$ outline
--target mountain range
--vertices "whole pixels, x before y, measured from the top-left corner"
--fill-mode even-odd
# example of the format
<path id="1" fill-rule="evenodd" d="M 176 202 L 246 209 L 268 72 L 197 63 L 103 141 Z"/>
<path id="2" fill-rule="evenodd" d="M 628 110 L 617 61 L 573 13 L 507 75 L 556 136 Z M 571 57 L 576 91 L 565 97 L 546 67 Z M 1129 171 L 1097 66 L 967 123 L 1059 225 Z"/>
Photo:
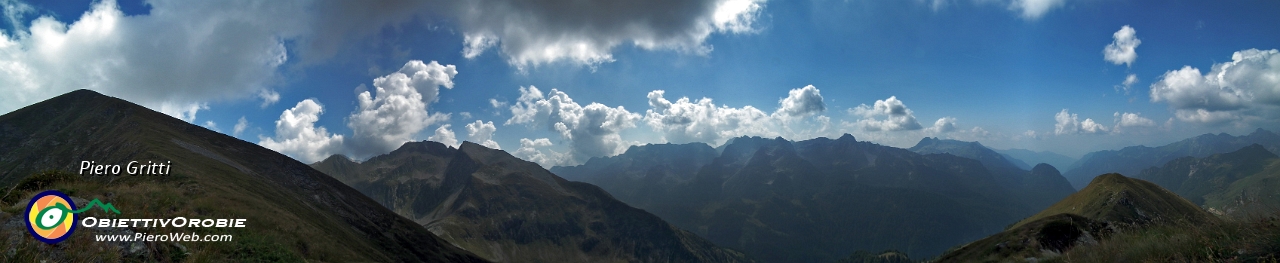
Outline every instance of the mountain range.
<path id="1" fill-rule="evenodd" d="M 753 262 L 739 252 L 721 248 L 692 233 L 680 229 L 643 210 L 637 209 L 617 200 L 597 186 L 564 180 L 533 163 L 519 159 L 505 152 L 466 141 L 456 149 L 437 142 L 424 141 L 407 143 L 394 151 L 357 164 L 346 157 L 335 155 L 312 166 L 352 186 L 403 216 L 413 220 L 456 245 L 496 262 Z"/>
<path id="2" fill-rule="evenodd" d="M 1064 175 L 1075 188 L 1081 188 L 1095 176 L 1108 173 L 1115 173 L 1135 175 L 1148 168 L 1161 166 L 1170 161 L 1184 157 L 1191 157 L 1202 158 L 1214 154 L 1225 153 L 1237 150 L 1256 143 L 1272 153 L 1280 152 L 1280 136 L 1270 131 L 1258 129 L 1248 135 L 1238 136 L 1232 136 L 1224 133 L 1216 134 L 1206 134 L 1183 140 L 1159 147 L 1135 146 L 1128 147 L 1118 150 L 1107 150 L 1088 153 L 1066 170 Z"/>
<path id="3" fill-rule="evenodd" d="M 1026 165 L 1018 165 L 1024 169 L 1031 169 L 1032 164 L 1044 163 L 1049 164 L 1059 169 L 1069 168 L 1077 159 L 1053 152 L 1045 151 L 1034 151 L 1023 149 L 1015 149 L 997 150 L 993 149 L 1016 164 L 1022 163 Z"/>
<path id="4" fill-rule="evenodd" d="M 0 262 L 25 261 L 305 261 L 486 262 L 480 258 L 439 238 L 424 227 L 389 210 L 341 182 L 277 152 L 169 116 L 129 102 L 87 90 L 77 90 L 0 116 L 0 188 L 5 190 L 0 201 L 0 247 Z M 60 190 L 79 202 L 93 198 L 111 204 L 120 211 L 120 218 L 245 218 L 245 228 L 80 228 L 59 245 L 46 245 L 28 236 L 21 214 L 31 197 L 42 190 Z M 94 234 L 132 234 L 143 232 L 154 234 L 182 233 L 229 234 L 234 238 L 226 242 L 93 242 Z M 121 166 L 131 161 L 172 163 L 169 176 L 102 175 L 81 175 L 76 172 L 82 161 Z M 89 210 L 90 216 L 106 217 Z"/>
<path id="5" fill-rule="evenodd" d="M 1041 163 L 1029 168 L 1021 168 L 1027 164 L 1015 159 L 1010 158 L 978 143 L 925 137 L 918 144 L 908 149 L 914 152 L 922 154 L 949 154 L 979 161 L 989 172 L 997 178 L 1001 188 L 1014 192 L 1015 196 L 1023 197 L 1031 209 L 1042 209 L 1075 192 L 1075 191 L 1055 167 L 1049 164 Z"/>
<path id="6" fill-rule="evenodd" d="M 1245 204 L 1270 206 L 1280 203 L 1276 196 L 1265 191 L 1276 189 L 1270 178 L 1278 176 L 1275 166 L 1280 166 L 1280 158 L 1257 143 L 1232 152 L 1212 155 L 1203 158 L 1185 157 L 1172 160 L 1162 166 L 1145 169 L 1136 178 L 1147 180 L 1169 189 L 1196 204 L 1220 213 L 1239 212 L 1239 208 L 1249 207 Z"/>
<path id="7" fill-rule="evenodd" d="M 1021 170 L 979 144 L 961 145 L 954 154 L 923 150 L 931 147 L 952 145 L 954 141 L 926 140 L 919 149 L 927 154 L 857 140 L 848 134 L 836 139 L 820 138 L 794 142 L 780 138 L 742 137 L 733 139 L 718 148 L 699 143 L 634 146 L 618 156 L 594 158 L 579 166 L 553 167 L 551 171 L 568 179 L 596 184 L 625 202 L 654 213 L 671 223 L 705 237 L 720 245 L 736 249 L 767 262 L 830 262 L 847 256 L 857 250 L 874 251 L 893 249 L 915 256 L 933 256 L 948 248 L 995 232 L 1070 193 L 1071 188 L 1052 166 L 1045 165 L 1034 172 Z M 990 159 L 974 160 L 956 154 L 972 156 L 991 154 Z M 1029 195 L 1027 189 L 1042 189 L 1037 194 L 1050 193 L 1054 195 Z"/>
<path id="8" fill-rule="evenodd" d="M 389 153 L 359 162 L 337 155 L 308 166 L 273 151 L 94 91 L 78 90 L 0 116 L 0 230 L 0 261 L 333 261 L 422 262 L 906 262 L 912 256 L 945 262 L 1023 260 L 1061 257 L 1085 261 L 1275 259 L 1280 248 L 1280 221 L 1273 216 L 1280 210 L 1280 136 L 1262 129 L 1245 136 L 1207 134 L 1159 147 L 1137 146 L 1085 155 L 1064 175 L 1048 161 L 1052 156 L 1029 157 L 1027 152 L 991 150 L 979 143 L 925 137 L 909 150 L 858 141 L 852 135 L 796 141 L 780 138 L 738 137 L 715 148 L 703 143 L 638 145 L 617 156 L 592 158 L 580 166 L 546 168 L 468 141 L 455 148 L 431 141 L 410 142 Z M 50 246 L 26 236 L 23 205 L 43 190 L 60 190 L 79 205 L 95 198 L 120 209 L 122 218 L 246 218 L 247 228 L 80 228 L 64 243 Z M 93 236 L 165 231 L 234 236 L 229 242 L 94 242 Z M 171 175 L 83 175 L 76 173 L 82 161 L 109 165 L 151 161 L 172 163 Z M 1071 183 L 1083 178 L 1089 183 L 1076 193 Z"/>

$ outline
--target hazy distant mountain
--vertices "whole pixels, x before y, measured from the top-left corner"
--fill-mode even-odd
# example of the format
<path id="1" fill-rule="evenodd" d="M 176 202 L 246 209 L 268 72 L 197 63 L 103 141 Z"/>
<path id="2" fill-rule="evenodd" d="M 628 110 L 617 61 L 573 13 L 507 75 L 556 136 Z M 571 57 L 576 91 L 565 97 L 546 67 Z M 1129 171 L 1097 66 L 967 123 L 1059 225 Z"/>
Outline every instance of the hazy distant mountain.
<path id="1" fill-rule="evenodd" d="M 997 178 L 1002 188 L 1012 191 L 1014 195 L 1034 209 L 1042 209 L 1075 192 L 1071 186 L 1055 167 L 1041 163 L 1032 168 L 1023 169 L 1017 165 L 1020 161 L 1012 160 L 1003 155 L 976 142 L 966 142 L 954 140 L 932 138 L 926 137 L 909 150 L 923 154 L 950 154 L 979 161 L 985 167 Z"/>
<path id="2" fill-rule="evenodd" d="M 1023 149 L 1007 149 L 1005 150 L 995 150 L 995 151 L 1004 155 L 1008 158 L 1010 158 L 1029 164 L 1047 163 L 1059 169 L 1067 169 L 1078 160 L 1077 159 L 1049 151 L 1034 151 Z"/>
<path id="3" fill-rule="evenodd" d="M 1144 170 L 1136 178 L 1147 180 L 1162 186 L 1199 205 L 1203 205 L 1205 196 L 1214 193 L 1221 193 L 1230 185 L 1238 180 L 1257 174 L 1274 161 L 1278 159 L 1276 155 L 1256 143 L 1229 153 L 1215 154 L 1204 158 L 1184 157 L 1172 160 L 1160 167 L 1152 167 Z"/>
<path id="4" fill-rule="evenodd" d="M 767 262 L 829 262 L 848 257 L 857 250 L 878 251 L 893 249 L 912 255 L 928 257 L 940 253 L 945 249 L 998 231 L 1009 224 L 1035 212 L 1025 201 L 1026 197 L 1017 195 L 979 161 L 948 154 L 919 154 L 907 150 L 858 141 L 846 134 L 838 139 L 823 138 L 794 142 L 779 138 L 744 137 L 734 138 L 717 149 L 718 155 L 706 163 L 708 145 L 700 144 L 636 146 L 620 156 L 596 158 L 581 166 L 552 168 L 557 174 L 597 185 L 628 200 L 637 200 L 637 206 L 721 245 L 737 249 Z M 692 176 L 687 167 L 705 162 Z"/>
<path id="5" fill-rule="evenodd" d="M 590 182 L 606 189 L 613 189 L 610 194 L 622 201 L 637 207 L 647 207 L 658 199 L 671 195 L 676 186 L 686 183 L 692 179 L 702 167 L 709 163 L 719 154 L 717 150 L 705 144 L 698 143 L 688 144 L 659 144 L 631 147 L 623 154 L 612 157 L 593 158 L 581 166 L 552 168 L 556 173 L 568 180 Z M 608 180 L 592 180 L 592 177 L 607 172 L 616 173 Z M 642 184 L 645 187 L 630 187 Z"/>
<path id="6" fill-rule="evenodd" d="M 419 223 L 451 242 L 490 260 L 502 262 L 750 262 L 741 253 L 721 248 L 691 233 L 681 230 L 642 210 L 628 206 L 594 185 L 564 180 L 533 163 L 518 159 L 503 151 L 491 149 L 466 141 L 457 150 L 436 142 L 408 142 L 391 153 L 374 157 L 362 163 L 355 163 L 344 157 L 334 156 L 312 165 L 352 186 L 398 213 Z"/>
<path id="7" fill-rule="evenodd" d="M 81 89 L 0 116 L 0 189 L 6 189 L 0 214 L 0 251 L 10 251 L 0 257 L 0 261 L 31 261 L 46 260 L 63 262 L 128 261 L 204 261 L 227 262 L 290 261 L 482 262 L 483 260 L 436 237 L 425 228 L 398 215 L 338 181 L 288 157 L 265 148 L 188 123 L 126 101 Z M 233 242 L 93 242 L 93 234 L 133 234 L 135 228 L 79 228 L 68 241 L 51 247 L 28 236 L 18 210 L 32 195 L 47 189 L 59 189 L 75 199 L 99 199 L 118 208 L 121 218 L 246 218 L 246 228 L 160 228 L 135 231 L 157 233 L 233 234 Z M 168 162 L 172 165 L 169 176 L 76 175 L 81 161 L 123 166 L 130 161 Z"/>
<path id="8" fill-rule="evenodd" d="M 1217 218 L 1202 210 L 1194 204 L 1155 184 L 1137 179 L 1128 178 L 1118 174 L 1105 174 L 1097 177 L 1086 187 L 1044 210 L 1013 225 L 1005 231 L 954 249 L 938 258 L 938 262 L 1024 262 L 1033 258 L 1042 259 L 1054 257 L 1081 245 L 1097 244 L 1119 231 L 1128 231 L 1153 225 L 1182 224 L 1190 225 L 1217 222 Z"/>
<path id="9" fill-rule="evenodd" d="M 1258 144 L 1269 151 L 1273 152 L 1280 152 L 1280 136 L 1270 131 L 1258 129 L 1246 136 L 1232 136 L 1224 133 L 1216 134 L 1206 134 L 1158 147 L 1132 146 L 1117 150 L 1100 151 L 1087 154 L 1071 166 L 1064 175 L 1076 188 L 1082 187 L 1094 176 L 1107 173 L 1138 174 L 1143 170 L 1154 166 L 1159 167 L 1172 160 L 1187 156 L 1201 158 L 1214 154 L 1231 152 L 1253 144 Z"/>

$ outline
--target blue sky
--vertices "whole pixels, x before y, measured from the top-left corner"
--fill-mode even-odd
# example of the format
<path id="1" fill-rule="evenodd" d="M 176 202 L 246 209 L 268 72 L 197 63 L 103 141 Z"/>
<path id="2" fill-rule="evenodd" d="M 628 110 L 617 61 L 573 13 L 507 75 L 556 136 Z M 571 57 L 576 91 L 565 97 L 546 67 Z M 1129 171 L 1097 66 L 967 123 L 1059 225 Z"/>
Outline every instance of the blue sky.
<path id="1" fill-rule="evenodd" d="M 850 133 L 860 139 L 905 148 L 927 136 L 981 142 L 993 148 L 1045 150 L 1071 155 L 1138 144 L 1159 145 L 1204 133 L 1246 134 L 1258 128 L 1280 131 L 1280 18 L 1276 1 L 1114 1 L 1074 0 L 769 1 L 759 0 L 639 1 L 575 4 L 571 1 L 392 1 L 376 4 L 322 1 L 236 1 L 230 4 L 180 1 L 71 1 L 29 2 L 6 0 L 0 58 L 0 90 L 12 95 L 0 100 L 1 113 L 79 88 L 95 89 L 285 153 L 307 163 L 335 153 L 361 159 L 390 151 L 403 142 L 430 139 L 454 145 L 465 140 L 495 146 L 544 165 L 573 165 L 591 157 L 617 154 L 633 144 L 698 141 L 716 145 L 739 135 L 780 136 L 796 140 Z M 368 91 L 368 102 L 362 105 L 360 93 Z"/>

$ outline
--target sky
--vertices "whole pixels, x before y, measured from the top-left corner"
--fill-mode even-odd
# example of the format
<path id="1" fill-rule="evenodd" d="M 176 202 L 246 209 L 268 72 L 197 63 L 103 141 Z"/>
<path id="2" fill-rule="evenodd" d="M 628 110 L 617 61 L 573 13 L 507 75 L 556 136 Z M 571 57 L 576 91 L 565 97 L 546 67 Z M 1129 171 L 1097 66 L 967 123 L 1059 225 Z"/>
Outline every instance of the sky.
<path id="1" fill-rule="evenodd" d="M 70 0 L 40 1 L 0 0 L 3 16 L 0 33 L 0 114 L 78 89 L 93 89 L 268 148 L 310 164 L 337 153 L 360 161 L 390 151 L 407 141 L 433 140 L 453 146 L 469 140 L 547 166 L 580 164 L 593 157 L 618 155 L 634 144 L 703 142 L 716 146 L 738 136 L 782 137 L 797 140 L 853 134 L 858 140 L 905 148 L 928 136 L 980 142 L 992 148 L 1050 151 L 1076 157 L 1089 152 L 1138 145 L 1157 146 L 1205 133 L 1247 134 L 1259 128 L 1280 132 L 1280 1 L 979 0 L 801 0 L 439 1 L 282 1 Z"/>

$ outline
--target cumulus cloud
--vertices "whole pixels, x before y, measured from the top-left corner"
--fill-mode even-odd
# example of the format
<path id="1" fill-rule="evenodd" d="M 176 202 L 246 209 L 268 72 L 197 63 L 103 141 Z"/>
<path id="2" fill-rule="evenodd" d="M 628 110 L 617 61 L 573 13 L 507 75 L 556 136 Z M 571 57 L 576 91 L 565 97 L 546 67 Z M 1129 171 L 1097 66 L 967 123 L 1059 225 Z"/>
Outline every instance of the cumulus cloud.
<path id="1" fill-rule="evenodd" d="M 642 118 L 639 114 L 631 113 L 621 106 L 611 108 L 599 103 L 593 103 L 583 106 L 571 99 L 567 93 L 552 89 L 545 95 L 534 86 L 519 88 L 521 95 L 515 104 L 509 107 L 513 116 L 504 125 L 523 124 L 556 132 L 569 142 L 568 158 L 574 164 L 584 162 L 591 157 L 617 155 L 633 144 L 620 139 L 619 131 L 636 127 L 636 122 Z"/>
<path id="2" fill-rule="evenodd" d="M 238 120 L 236 124 L 234 125 L 233 130 L 233 134 L 234 136 L 238 136 L 242 134 L 248 127 L 248 123 L 247 119 L 243 116 L 238 119 Z"/>
<path id="3" fill-rule="evenodd" d="M 693 102 L 687 97 L 682 97 L 673 102 L 664 97 L 665 91 L 661 90 L 655 90 L 647 93 L 648 103 L 651 108 L 646 111 L 645 122 L 656 131 L 663 132 L 665 141 L 676 143 L 701 142 L 717 144 L 728 138 L 743 135 L 761 135 L 769 130 L 766 126 L 770 119 L 770 115 L 752 106 L 733 108 L 726 106 L 716 106 L 710 98 L 703 98 Z"/>
<path id="4" fill-rule="evenodd" d="M 1165 102 L 1175 111 L 1175 115 L 1180 121 L 1209 124 L 1218 124 L 1249 119 L 1260 119 L 1273 121 L 1280 116 L 1275 115 L 1280 105 L 1280 53 L 1277 49 L 1267 50 L 1249 49 L 1232 53 L 1232 61 L 1215 64 L 1208 73 L 1202 74 L 1199 69 L 1187 66 L 1180 69 L 1167 72 L 1151 85 L 1150 94 L 1151 102 Z"/>
<path id="5" fill-rule="evenodd" d="M 487 122 L 483 122 L 477 119 L 474 123 L 468 123 L 465 127 L 468 132 L 468 137 L 470 141 L 475 142 L 483 146 L 493 149 L 501 149 L 497 142 L 492 140 L 493 135 L 496 131 L 496 127 L 492 121 Z"/>
<path id="6" fill-rule="evenodd" d="M 1116 128 L 1118 129 L 1122 127 L 1152 127 L 1156 125 L 1153 120 L 1146 118 L 1142 117 L 1137 113 L 1129 113 L 1127 112 L 1123 113 L 1117 112 L 1113 114 L 1117 121 Z"/>
<path id="7" fill-rule="evenodd" d="M 548 138 L 531 139 L 523 137 L 520 141 L 520 147 L 513 155 L 522 159 L 537 163 L 544 167 L 550 167 L 561 164 L 564 160 L 564 154 L 547 149 L 543 149 L 553 145 Z"/>
<path id="8" fill-rule="evenodd" d="M 1059 135 L 1087 133 L 1099 133 L 1106 132 L 1109 128 L 1101 124 L 1087 117 L 1084 121 L 1079 121 L 1078 115 L 1069 113 L 1068 109 L 1064 109 L 1055 115 L 1055 134 Z"/>
<path id="9" fill-rule="evenodd" d="M 952 132 L 957 130 L 956 123 L 956 119 L 952 117 L 944 117 L 937 120 L 932 127 L 927 128 L 924 130 L 928 133 L 936 134 Z"/>
<path id="10" fill-rule="evenodd" d="M 323 106 L 312 99 L 307 99 L 299 102 L 294 108 L 285 110 L 276 122 L 275 137 L 260 137 L 259 145 L 290 156 L 304 163 L 313 163 L 324 159 L 333 154 L 342 152 L 344 139 L 342 135 L 331 134 L 323 127 L 316 127 L 315 123 L 323 112 Z"/>
<path id="11" fill-rule="evenodd" d="M 1019 13 L 1023 19 L 1036 20 L 1052 9 L 1064 6 L 1065 0 L 1011 0 L 1009 3 L 1008 8 Z"/>
<path id="12" fill-rule="evenodd" d="M 1137 78 L 1136 74 L 1128 74 L 1123 82 L 1119 85 L 1115 87 L 1117 92 L 1123 90 L 1124 94 L 1127 95 L 1129 94 L 1132 86 L 1138 82 L 1138 78 Z"/>
<path id="13" fill-rule="evenodd" d="M 438 99 L 439 87 L 453 88 L 452 78 L 458 73 L 454 65 L 442 65 L 434 61 L 427 63 L 417 60 L 408 61 L 399 71 L 374 79 L 373 83 L 376 94 L 365 91 L 358 94 L 358 108 L 348 118 L 347 124 L 353 131 L 351 150 L 354 157 L 360 158 L 389 152 L 409 141 L 413 141 L 415 136 L 429 125 L 450 118 L 447 114 L 427 112 L 428 105 Z"/>
<path id="14" fill-rule="evenodd" d="M 863 104 L 849 110 L 851 114 L 862 116 L 864 119 L 857 121 L 867 131 L 892 131 L 919 130 L 923 128 L 916 119 L 912 111 L 901 101 L 896 98 L 896 96 L 892 96 L 884 100 L 877 100 L 872 107 L 865 104 Z M 882 120 L 877 120 L 876 117 L 887 117 Z"/>
<path id="15" fill-rule="evenodd" d="M 456 138 L 455 133 L 451 129 L 451 124 L 445 124 L 438 127 L 435 131 L 433 135 L 428 137 L 428 140 L 438 142 L 455 148 L 459 146 L 459 142 Z"/>
<path id="16" fill-rule="evenodd" d="M 17 22 L 13 31 L 0 34 L 0 81 L 0 112 L 5 112 L 76 89 L 90 89 L 128 100 L 188 121 L 194 121 L 197 112 L 208 108 L 208 101 L 250 98 L 259 93 L 266 102 L 276 93 L 270 89 L 277 78 L 276 69 L 289 59 L 283 42 L 303 33 L 306 23 L 289 17 L 301 16 L 303 10 L 297 2 L 273 1 L 251 7 L 204 1 L 151 1 L 151 13 L 126 17 L 112 0 L 95 2 L 87 11 L 68 24 L 50 16 L 37 17 L 27 27 L 18 19 L 24 11 L 5 9 L 8 18 Z M 7 2 L 6 7 L 17 3 Z"/>
<path id="17" fill-rule="evenodd" d="M 450 1 L 423 8 L 434 13 L 456 19 L 464 37 L 462 55 L 472 59 L 491 49 L 498 49 L 511 65 L 522 68 L 561 61 L 584 65 L 593 65 L 613 61 L 612 49 L 626 43 L 647 50 L 672 50 L 696 54 L 707 54 L 712 48 L 704 42 L 713 33 L 729 34 L 754 32 L 755 22 L 764 8 L 763 0 L 701 0 L 695 1 L 673 0 L 576 1 L 562 0 L 533 2 L 513 0 L 481 0 L 477 1 Z"/>
<path id="18" fill-rule="evenodd" d="M 807 116 L 823 112 L 826 108 L 819 90 L 812 85 L 808 85 L 803 88 L 793 89 L 789 91 L 788 97 L 779 100 L 780 108 L 774 113 L 793 117 L 800 116 Z"/>
<path id="19" fill-rule="evenodd" d="M 1136 38 L 1136 31 L 1128 25 L 1126 25 L 1113 34 L 1113 42 L 1107 45 L 1103 50 L 1105 60 L 1117 65 L 1122 64 L 1129 66 L 1136 60 L 1137 56 L 1136 51 L 1136 47 L 1140 45 L 1141 41 Z"/>

